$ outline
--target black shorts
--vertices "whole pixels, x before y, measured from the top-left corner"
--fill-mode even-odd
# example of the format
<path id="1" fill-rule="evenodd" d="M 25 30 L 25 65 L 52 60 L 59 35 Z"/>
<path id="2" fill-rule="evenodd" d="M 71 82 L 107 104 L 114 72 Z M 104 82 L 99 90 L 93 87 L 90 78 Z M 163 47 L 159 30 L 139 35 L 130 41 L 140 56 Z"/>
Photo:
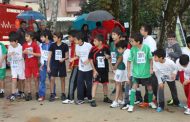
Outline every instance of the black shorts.
<path id="1" fill-rule="evenodd" d="M 58 66 L 53 66 L 52 64 L 50 71 L 51 69 L 51 76 L 54 77 L 66 77 L 67 75 L 66 71 L 66 67 L 65 64 L 61 64 Z"/>
<path id="2" fill-rule="evenodd" d="M 140 85 L 144 86 L 151 85 L 151 81 L 150 78 L 138 78 L 132 77 L 132 83 L 142 84 Z"/>
<path id="3" fill-rule="evenodd" d="M 94 83 L 100 83 L 105 84 L 109 83 L 109 78 L 108 71 L 104 72 L 98 72 L 99 76 L 98 74 L 97 78 L 94 79 Z"/>

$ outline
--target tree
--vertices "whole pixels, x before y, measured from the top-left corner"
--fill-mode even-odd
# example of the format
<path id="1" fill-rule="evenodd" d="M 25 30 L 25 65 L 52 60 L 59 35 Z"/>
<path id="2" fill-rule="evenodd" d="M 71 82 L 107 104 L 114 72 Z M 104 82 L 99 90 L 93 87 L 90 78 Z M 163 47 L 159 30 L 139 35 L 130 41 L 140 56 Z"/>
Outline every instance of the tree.
<path id="1" fill-rule="evenodd" d="M 6 3 L 9 4 L 10 2 L 10 0 L 2 0 L 2 3 Z"/>
<path id="2" fill-rule="evenodd" d="M 52 6 L 53 10 L 52 8 L 51 20 L 52 24 L 51 27 L 51 31 L 55 32 L 56 28 L 57 18 L 58 10 L 59 0 L 53 0 L 52 2 Z"/>
<path id="3" fill-rule="evenodd" d="M 44 0 L 39 0 L 39 4 L 40 8 L 39 8 L 41 13 L 46 17 L 44 18 L 47 18 L 46 9 L 46 1 Z"/>
<path id="4" fill-rule="evenodd" d="M 138 32 L 139 30 L 138 22 L 139 18 L 139 14 L 138 16 L 139 10 L 139 0 L 132 0 L 132 12 L 130 25 L 131 29 L 130 28 L 131 31 L 129 32 Z"/>

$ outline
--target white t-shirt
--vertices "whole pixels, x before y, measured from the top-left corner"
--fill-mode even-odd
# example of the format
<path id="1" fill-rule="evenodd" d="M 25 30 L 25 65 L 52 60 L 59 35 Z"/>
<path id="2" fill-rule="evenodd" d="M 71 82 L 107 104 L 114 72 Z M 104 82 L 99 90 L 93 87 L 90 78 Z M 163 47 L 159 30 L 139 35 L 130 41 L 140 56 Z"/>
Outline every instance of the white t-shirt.
<path id="1" fill-rule="evenodd" d="M 190 49 L 187 47 L 185 47 L 182 51 L 182 53 L 188 55 L 190 58 Z"/>
<path id="2" fill-rule="evenodd" d="M 90 62 L 87 64 L 82 63 L 88 60 L 89 53 L 92 47 L 92 45 L 90 43 L 84 42 L 82 46 L 78 45 L 76 45 L 76 49 L 75 50 L 76 54 L 79 58 L 79 70 L 84 72 L 92 70 L 92 66 L 91 66 Z"/>
<path id="3" fill-rule="evenodd" d="M 128 49 L 126 49 L 123 54 L 123 62 L 125 65 L 125 66 L 127 70 L 127 66 L 128 58 L 130 54 L 130 50 Z"/>
<path id="4" fill-rule="evenodd" d="M 177 67 L 175 63 L 173 63 L 175 62 L 167 58 L 164 59 L 166 59 L 164 63 L 156 62 L 154 60 L 153 65 L 153 69 L 155 73 L 159 83 L 162 83 L 164 79 L 164 81 L 174 81 L 171 79 L 171 75 L 173 74 L 177 74 Z"/>
<path id="5" fill-rule="evenodd" d="M 184 67 L 180 65 L 179 60 L 180 59 L 177 59 L 176 64 L 179 71 L 184 71 L 184 76 L 185 80 L 190 80 L 190 63 L 186 66 L 188 67 Z"/>
<path id="6" fill-rule="evenodd" d="M 149 35 L 146 37 L 144 37 L 143 42 L 143 44 L 148 45 L 151 51 L 152 52 L 153 52 L 157 49 L 157 45 L 155 40 Z"/>
<path id="7" fill-rule="evenodd" d="M 18 42 L 18 46 L 16 47 L 15 48 L 10 45 L 9 46 L 8 50 L 8 54 L 14 52 L 14 53 L 15 54 L 10 57 L 8 57 L 10 60 L 11 70 L 18 70 L 18 71 L 24 68 L 24 63 L 23 52 L 22 54 L 23 50 L 22 52 L 22 47 Z"/>

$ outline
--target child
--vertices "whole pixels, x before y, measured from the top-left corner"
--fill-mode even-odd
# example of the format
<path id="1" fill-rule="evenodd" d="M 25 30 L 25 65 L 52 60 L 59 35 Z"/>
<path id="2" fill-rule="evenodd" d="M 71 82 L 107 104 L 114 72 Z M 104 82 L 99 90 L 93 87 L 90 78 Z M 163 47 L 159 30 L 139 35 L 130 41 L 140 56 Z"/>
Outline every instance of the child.
<path id="1" fill-rule="evenodd" d="M 189 77 L 190 71 L 190 63 L 189 56 L 184 54 L 180 56 L 180 57 L 176 62 L 177 67 L 179 71 L 180 82 L 181 82 L 184 88 L 185 95 L 187 99 L 187 106 L 185 111 L 184 114 L 189 115 L 190 115 L 190 75 Z"/>
<path id="2" fill-rule="evenodd" d="M 71 62 L 77 59 L 79 59 L 79 68 L 77 80 L 77 91 L 78 89 L 77 96 L 78 100 L 76 102 L 77 105 L 83 104 L 84 102 L 84 88 L 86 85 L 87 91 L 86 89 L 86 94 L 88 98 L 89 101 L 91 101 L 92 97 L 91 93 L 92 91 L 92 79 L 93 75 L 92 73 L 92 69 L 89 59 L 88 61 L 88 56 L 90 51 L 92 47 L 93 46 L 89 43 L 83 41 L 83 34 L 80 32 L 79 31 L 76 35 L 75 40 L 76 48 L 75 53 L 76 51 L 76 55 L 75 57 L 71 59 Z"/>
<path id="3" fill-rule="evenodd" d="M 109 106 L 112 108 L 120 107 L 119 106 L 120 104 L 124 104 L 122 92 L 122 87 L 121 87 L 123 82 L 125 82 L 127 80 L 125 68 L 125 64 L 123 63 L 123 59 L 122 54 L 119 54 L 116 47 L 116 44 L 119 42 L 122 35 L 122 33 L 120 29 L 119 28 L 115 28 L 112 32 L 112 37 L 114 41 L 115 42 L 112 42 L 110 46 L 111 56 L 112 59 L 111 60 L 113 67 L 112 69 L 115 70 L 115 74 L 114 79 L 116 82 L 116 92 L 115 99 L 111 105 Z"/>
<path id="4" fill-rule="evenodd" d="M 8 98 L 11 100 L 9 101 L 13 101 L 15 100 L 17 95 L 16 96 L 17 92 L 17 79 L 18 79 L 22 82 L 24 82 L 25 78 L 25 74 L 24 59 L 22 51 L 22 46 L 18 43 L 19 35 L 15 32 L 11 32 L 9 36 L 10 45 L 8 49 L 8 58 L 10 61 L 11 70 L 12 80 L 12 93 Z M 24 88 L 22 88 L 22 91 L 24 91 Z M 24 94 L 24 92 L 21 93 Z M 24 95 L 23 95 L 21 96 L 26 96 Z"/>
<path id="5" fill-rule="evenodd" d="M 66 73 L 66 64 L 65 62 L 68 58 L 68 46 L 64 43 L 62 43 L 62 39 L 63 35 L 61 32 L 56 32 L 53 34 L 53 38 L 55 43 L 52 44 L 49 49 L 48 62 L 48 72 L 52 73 L 51 74 L 50 89 L 51 96 L 50 94 L 50 96 L 49 101 L 52 102 L 55 100 L 55 93 L 54 95 L 53 90 L 55 82 L 55 78 L 58 77 L 60 78 L 61 82 L 61 92 L 62 92 L 61 96 L 61 100 L 64 101 L 66 99 L 65 90 L 65 78 L 67 74 Z"/>
<path id="6" fill-rule="evenodd" d="M 45 85 L 47 70 L 47 64 L 49 49 L 52 43 L 50 42 L 48 34 L 45 32 L 44 32 L 40 34 L 40 38 L 42 42 L 40 45 L 41 56 L 40 61 L 41 65 L 40 67 L 40 71 L 39 86 L 39 97 L 38 101 L 44 101 L 45 97 L 46 89 L 46 83 Z M 48 74 L 49 76 L 50 78 L 50 74 Z"/>
<path id="7" fill-rule="evenodd" d="M 4 81 L 6 74 L 6 58 L 7 50 L 5 46 L 5 45 L 0 42 L 0 98 L 4 98 Z"/>
<path id="8" fill-rule="evenodd" d="M 68 95 L 67 99 L 62 102 L 64 104 L 73 104 L 74 102 L 74 94 L 77 87 L 77 82 L 78 68 L 78 64 L 79 60 L 77 59 L 75 60 L 74 60 L 71 62 L 69 63 L 71 64 L 70 67 L 72 70 L 71 75 L 69 80 L 69 84 Z M 75 38 L 75 35 L 79 32 L 75 30 L 71 30 L 71 32 L 70 30 L 68 34 L 69 36 L 69 40 L 71 44 L 70 53 L 71 51 L 70 55 L 70 59 L 74 58 L 75 56 L 75 46 L 76 46 L 74 42 Z"/>
<path id="9" fill-rule="evenodd" d="M 132 87 L 130 97 L 130 105 L 128 109 L 128 112 L 132 112 L 134 108 L 135 96 L 136 90 L 139 84 L 141 84 L 145 86 L 147 86 L 148 92 L 148 98 L 149 106 L 150 106 L 155 109 L 156 107 L 156 105 L 152 102 L 153 94 L 151 83 L 149 79 L 153 71 L 152 56 L 150 49 L 147 45 L 143 45 L 143 38 L 141 34 L 139 33 L 137 33 L 131 36 L 131 43 L 133 47 L 131 48 L 127 66 L 128 66 L 128 76 L 129 80 L 131 76 L 130 72 L 132 68 L 132 77 L 133 75 L 132 82 L 133 86 Z M 132 66 L 131 68 L 131 64 L 132 62 Z"/>
<path id="10" fill-rule="evenodd" d="M 183 52 L 183 54 L 185 54 L 189 56 L 190 58 L 190 36 L 186 38 L 186 41 L 187 47 L 186 47 L 182 50 Z"/>
<path id="11" fill-rule="evenodd" d="M 34 38 L 33 32 L 26 32 L 25 37 L 26 41 L 23 45 L 23 52 L 25 60 L 25 69 L 26 83 L 27 91 L 28 93 L 26 97 L 25 98 L 26 102 L 27 101 L 33 100 L 32 99 L 31 91 L 32 89 L 31 85 L 32 77 L 35 83 L 36 99 L 37 101 L 38 99 L 38 93 L 39 83 L 37 79 L 39 75 L 38 61 L 38 57 L 40 57 L 40 49 L 36 41 L 33 41 L 33 36 Z"/>
<path id="12" fill-rule="evenodd" d="M 176 73 L 177 75 L 177 69 L 175 63 L 171 59 L 167 58 L 166 59 L 166 54 L 165 50 L 161 49 L 159 49 L 154 52 L 154 61 L 153 68 L 155 73 L 158 80 L 159 85 L 158 88 L 158 105 L 157 112 L 160 112 L 164 110 L 165 103 L 164 96 L 164 85 L 166 81 L 170 89 L 172 96 L 172 98 L 174 102 L 174 104 L 178 106 L 179 104 L 178 96 L 177 95 L 177 91 L 175 83 Z"/>
<path id="13" fill-rule="evenodd" d="M 127 64 L 127 63 L 130 52 L 130 49 L 126 48 L 127 46 L 127 42 L 124 40 L 122 40 L 116 44 L 117 49 L 120 54 L 123 54 L 123 63 L 125 64 L 125 68 L 126 68 L 125 70 L 127 75 Z M 124 100 L 125 104 L 120 108 L 123 110 L 129 109 L 128 108 L 130 103 L 129 100 L 129 90 L 131 89 L 131 85 L 129 80 L 130 79 L 126 78 L 125 87 L 125 99 Z"/>
<path id="14" fill-rule="evenodd" d="M 96 103 L 95 99 L 97 87 L 98 87 L 98 83 L 102 83 L 103 85 L 104 99 L 103 101 L 107 103 L 112 103 L 112 102 L 108 97 L 108 85 L 107 85 L 109 81 L 109 77 L 108 75 L 109 71 L 109 67 L 108 60 L 110 57 L 110 52 L 108 46 L 107 46 L 103 44 L 104 40 L 104 39 L 103 35 L 99 34 L 95 36 L 94 41 L 94 46 L 91 50 L 89 55 L 89 59 L 93 68 L 93 74 L 94 80 L 92 90 L 92 98 L 91 105 L 92 107 L 96 107 Z"/>

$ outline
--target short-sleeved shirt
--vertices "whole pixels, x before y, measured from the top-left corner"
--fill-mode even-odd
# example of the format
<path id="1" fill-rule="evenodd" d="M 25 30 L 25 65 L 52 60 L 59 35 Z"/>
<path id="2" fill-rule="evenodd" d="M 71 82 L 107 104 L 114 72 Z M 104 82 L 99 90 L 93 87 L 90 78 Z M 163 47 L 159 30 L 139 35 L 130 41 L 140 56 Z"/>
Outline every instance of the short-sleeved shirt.
<path id="1" fill-rule="evenodd" d="M 123 56 L 123 54 L 120 54 L 117 50 L 116 46 L 115 46 L 114 42 L 111 42 L 110 45 L 111 59 L 112 66 L 113 64 L 114 66 L 117 62 L 118 58 Z M 124 65 L 123 61 L 118 65 L 117 69 L 121 70 L 125 70 L 125 63 Z"/>
<path id="2" fill-rule="evenodd" d="M 132 73 L 133 77 L 138 78 L 149 78 L 151 76 L 150 73 L 150 61 L 152 58 L 152 54 L 149 47 L 146 45 L 142 45 L 141 49 L 140 49 L 135 46 L 132 47 L 130 51 L 130 55 L 129 56 L 128 61 L 132 62 Z"/>
<path id="3" fill-rule="evenodd" d="M 61 59 L 65 58 L 65 53 L 68 52 L 69 49 L 68 48 L 67 44 L 63 43 L 60 43 L 62 44 L 58 46 L 57 43 L 54 43 L 50 46 L 49 51 L 53 52 L 52 53 L 51 61 L 51 65 L 55 67 L 59 67 L 59 65 L 64 64 L 65 66 L 65 62 L 61 63 L 60 60 L 63 60 Z"/>
<path id="4" fill-rule="evenodd" d="M 32 67 L 37 67 L 38 65 L 38 57 L 35 56 L 30 54 L 26 54 L 24 55 L 26 68 L 27 66 Z M 28 50 L 35 53 L 40 53 L 40 48 L 37 43 L 36 41 L 32 41 L 31 43 L 25 42 L 23 45 L 23 51 L 26 50 Z"/>
<path id="5" fill-rule="evenodd" d="M 41 43 L 40 46 L 41 55 L 40 62 L 43 66 L 44 64 L 47 65 L 48 56 L 49 52 L 49 49 L 52 43 L 53 42 L 48 42 L 50 43 Z"/>
<path id="6" fill-rule="evenodd" d="M 0 59 L 5 55 L 7 54 L 7 50 L 5 46 L 5 44 L 4 46 L 1 42 L 0 45 Z M 6 61 L 5 59 L 2 63 L 2 67 L 0 67 L 0 69 L 2 69 L 6 68 Z"/>
<path id="7" fill-rule="evenodd" d="M 91 50 L 89 54 L 89 59 L 92 59 L 95 67 L 98 72 L 108 72 L 109 70 L 108 58 L 107 60 L 105 57 L 105 55 L 110 55 L 109 47 L 105 45 L 103 45 L 103 46 L 100 50 L 98 47 L 94 46 Z"/>
<path id="8" fill-rule="evenodd" d="M 154 40 L 152 36 L 148 35 L 147 37 L 144 37 L 143 42 L 143 44 L 147 44 L 145 45 L 149 46 L 150 49 L 152 53 L 157 49 L 157 45 L 155 40 Z"/>

